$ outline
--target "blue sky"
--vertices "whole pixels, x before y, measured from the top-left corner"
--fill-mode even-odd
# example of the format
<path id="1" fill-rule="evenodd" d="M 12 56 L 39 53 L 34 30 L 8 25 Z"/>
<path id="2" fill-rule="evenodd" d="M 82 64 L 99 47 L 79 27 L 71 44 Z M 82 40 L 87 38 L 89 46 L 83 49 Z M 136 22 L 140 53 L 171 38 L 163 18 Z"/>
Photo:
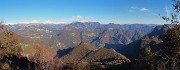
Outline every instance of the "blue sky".
<path id="1" fill-rule="evenodd" d="M 100 22 L 105 24 L 109 23 L 124 24 L 132 24 L 136 23 L 147 24 L 161 24 L 166 23 L 156 15 L 160 13 L 164 15 L 168 15 L 170 9 L 172 4 L 171 0 L 0 0 L 0 20 L 4 20 L 7 23 L 11 23 L 11 24 L 15 23 L 24 22 L 52 22 L 65 23 L 69 23 L 75 21 L 91 21 Z"/>

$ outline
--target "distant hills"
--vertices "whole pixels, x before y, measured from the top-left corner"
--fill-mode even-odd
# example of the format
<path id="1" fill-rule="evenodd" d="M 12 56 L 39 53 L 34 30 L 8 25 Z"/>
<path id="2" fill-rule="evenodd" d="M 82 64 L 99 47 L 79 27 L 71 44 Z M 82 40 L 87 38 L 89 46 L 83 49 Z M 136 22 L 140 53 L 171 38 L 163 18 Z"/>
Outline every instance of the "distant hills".
<path id="1" fill-rule="evenodd" d="M 37 42 L 49 45 L 50 46 L 57 49 L 63 49 L 76 46 L 77 45 L 82 41 L 90 43 L 95 45 L 99 47 L 105 47 L 103 46 L 110 47 L 111 47 L 111 43 L 112 44 L 126 45 L 134 41 L 139 39 L 148 33 L 150 33 L 156 25 L 140 24 L 125 24 L 123 25 L 111 23 L 109 24 L 101 24 L 98 22 L 74 22 L 70 24 L 19 24 L 8 26 L 10 30 L 15 32 L 20 35 L 24 37 L 32 39 L 33 41 L 37 43 Z"/>

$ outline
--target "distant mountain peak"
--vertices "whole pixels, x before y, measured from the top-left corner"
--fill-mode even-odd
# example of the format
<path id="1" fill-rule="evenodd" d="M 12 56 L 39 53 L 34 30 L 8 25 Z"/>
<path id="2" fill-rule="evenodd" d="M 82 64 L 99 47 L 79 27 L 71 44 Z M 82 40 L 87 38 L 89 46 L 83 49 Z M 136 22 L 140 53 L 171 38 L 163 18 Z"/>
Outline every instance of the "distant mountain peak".
<path id="1" fill-rule="evenodd" d="M 147 35 L 150 37 L 155 36 L 159 36 L 164 34 L 169 28 L 167 25 L 162 25 L 160 26 L 156 26 L 153 31 L 149 34 Z"/>
<path id="2" fill-rule="evenodd" d="M 84 22 L 79 21 L 75 21 L 70 24 L 82 23 L 86 24 L 89 23 L 98 23 L 101 24 L 98 22 L 88 22 L 90 21 L 86 22 L 88 21 Z"/>

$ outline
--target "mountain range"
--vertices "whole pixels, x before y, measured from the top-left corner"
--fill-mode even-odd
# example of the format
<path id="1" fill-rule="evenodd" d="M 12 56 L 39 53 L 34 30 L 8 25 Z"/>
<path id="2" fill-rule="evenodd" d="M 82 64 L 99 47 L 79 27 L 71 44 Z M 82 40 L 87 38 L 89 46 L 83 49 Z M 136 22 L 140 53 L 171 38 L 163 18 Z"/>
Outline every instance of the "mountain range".
<path id="1" fill-rule="evenodd" d="M 125 24 L 123 25 L 111 23 L 109 24 L 101 24 L 98 22 L 73 22 L 70 24 L 20 24 L 8 26 L 9 30 L 15 32 L 20 35 L 24 37 L 32 39 L 34 43 L 42 43 L 51 46 L 52 48 L 59 49 L 64 49 L 76 46 L 77 45 L 82 41 L 90 43 L 95 45 L 99 47 L 104 47 L 104 46 L 108 47 L 112 45 L 110 44 L 117 44 L 126 45 L 134 41 L 139 39 L 148 33 L 150 33 L 156 25 L 150 24 L 152 25 L 144 24 Z"/>
<path id="2" fill-rule="evenodd" d="M 145 48 L 150 47 L 153 53 L 155 53 L 165 48 L 167 43 L 164 40 L 164 35 L 168 30 L 172 28 L 171 25 L 165 25 L 143 24 L 116 24 L 112 23 L 106 24 L 101 24 L 98 22 L 73 22 L 70 24 L 24 24 L 8 25 L 6 30 L 1 29 L 0 31 L 2 36 L 1 37 L 0 45 L 5 46 L 12 43 L 11 41 L 17 40 L 17 44 L 21 47 L 18 52 L 14 51 L 18 54 L 13 54 L 11 53 L 7 55 L 14 55 L 12 56 L 8 56 L 0 55 L 5 60 L 9 60 L 13 62 L 15 61 L 10 59 L 16 58 L 22 62 L 25 61 L 21 59 L 21 57 L 26 58 L 25 60 L 29 62 L 27 65 L 34 65 L 27 69 L 63 69 L 65 70 L 70 69 L 77 70 L 81 69 L 86 70 L 91 69 L 89 70 L 104 69 L 121 69 L 132 70 L 134 60 L 139 58 L 141 53 L 143 52 Z M 13 64 L 9 64 L 10 67 L 15 65 L 15 67 L 22 67 L 22 65 Z M 14 36 L 11 38 L 5 36 L 9 36 L 7 35 Z M 4 62 L 3 66 L 5 64 L 8 62 Z M 10 52 L 13 52 L 10 48 Z M 5 52 L 7 51 L 2 51 Z"/>

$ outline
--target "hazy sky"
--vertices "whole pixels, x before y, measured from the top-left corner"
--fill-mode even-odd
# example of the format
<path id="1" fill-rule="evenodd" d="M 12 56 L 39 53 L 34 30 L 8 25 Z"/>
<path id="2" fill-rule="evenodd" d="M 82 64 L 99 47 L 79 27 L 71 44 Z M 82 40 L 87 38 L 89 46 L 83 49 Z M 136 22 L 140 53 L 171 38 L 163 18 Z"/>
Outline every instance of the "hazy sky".
<path id="1" fill-rule="evenodd" d="M 95 21 L 103 23 L 111 23 L 109 22 L 120 24 L 135 23 L 154 24 L 159 24 L 166 23 L 161 19 L 156 15 L 160 13 L 164 15 L 168 15 L 169 11 L 173 8 L 171 8 L 172 4 L 171 0 L 0 0 L 0 20 L 3 20 L 8 23 L 28 22 L 64 22 L 83 21 Z"/>

